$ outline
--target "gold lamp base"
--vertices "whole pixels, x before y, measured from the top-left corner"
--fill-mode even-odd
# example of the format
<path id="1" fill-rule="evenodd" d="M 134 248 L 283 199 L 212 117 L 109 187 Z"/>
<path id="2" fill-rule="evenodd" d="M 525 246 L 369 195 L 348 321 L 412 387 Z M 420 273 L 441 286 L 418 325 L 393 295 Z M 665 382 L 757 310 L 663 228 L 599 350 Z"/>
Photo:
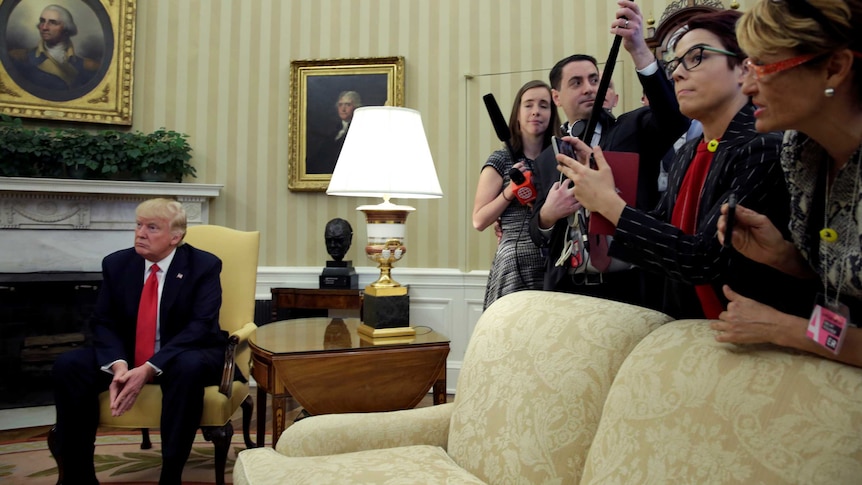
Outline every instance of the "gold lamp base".
<path id="1" fill-rule="evenodd" d="M 373 206 L 362 206 L 357 209 L 365 213 L 366 217 L 368 235 L 365 251 L 369 259 L 377 263 L 380 270 L 380 278 L 366 287 L 363 306 L 363 321 L 366 326 L 379 332 L 374 337 L 381 336 L 385 333 L 391 336 L 395 328 L 400 330 L 399 336 L 416 334 L 409 326 L 409 303 L 408 288 L 392 279 L 391 272 L 393 264 L 401 259 L 406 252 L 405 237 L 407 217 L 414 207 L 393 205 L 386 196 L 384 202 Z"/>

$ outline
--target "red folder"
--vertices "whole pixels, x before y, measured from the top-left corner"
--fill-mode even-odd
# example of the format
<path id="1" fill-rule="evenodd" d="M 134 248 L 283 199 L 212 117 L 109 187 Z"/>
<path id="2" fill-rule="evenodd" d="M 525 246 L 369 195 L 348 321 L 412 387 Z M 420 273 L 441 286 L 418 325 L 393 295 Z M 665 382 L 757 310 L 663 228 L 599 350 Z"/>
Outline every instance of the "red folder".
<path id="1" fill-rule="evenodd" d="M 636 202 L 639 161 L 638 153 L 603 151 L 604 156 L 612 171 L 618 192 L 627 205 L 635 206 Z M 588 233 L 592 234 L 613 235 L 615 231 L 615 226 L 599 213 L 593 211 L 590 215 Z"/>

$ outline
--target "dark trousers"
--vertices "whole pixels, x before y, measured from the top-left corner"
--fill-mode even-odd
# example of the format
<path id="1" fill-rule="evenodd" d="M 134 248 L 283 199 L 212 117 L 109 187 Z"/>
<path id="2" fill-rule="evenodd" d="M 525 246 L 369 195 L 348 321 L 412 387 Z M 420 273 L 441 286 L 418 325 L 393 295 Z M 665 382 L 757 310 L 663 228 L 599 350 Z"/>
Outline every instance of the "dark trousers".
<path id="1" fill-rule="evenodd" d="M 98 395 L 108 389 L 113 376 L 101 370 L 92 348 L 84 348 L 68 352 L 60 356 L 54 364 L 53 374 L 57 417 L 57 440 L 64 467 L 65 483 L 76 484 L 96 483 L 94 464 L 94 445 L 99 419 Z M 154 381 L 161 386 L 163 396 L 161 417 L 162 459 L 161 484 L 181 484 L 183 468 L 189 456 L 194 438 L 202 416 L 204 387 L 219 384 L 223 363 L 223 349 L 207 349 L 182 352 Z"/>

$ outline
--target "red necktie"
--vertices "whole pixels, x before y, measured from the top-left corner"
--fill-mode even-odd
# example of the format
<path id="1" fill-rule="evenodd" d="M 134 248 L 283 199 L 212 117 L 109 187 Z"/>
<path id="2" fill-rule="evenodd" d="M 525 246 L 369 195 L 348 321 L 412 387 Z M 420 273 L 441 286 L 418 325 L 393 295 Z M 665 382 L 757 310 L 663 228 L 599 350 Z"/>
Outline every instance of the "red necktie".
<path id="1" fill-rule="evenodd" d="M 136 329 L 136 341 L 134 367 L 137 367 L 145 363 L 154 353 L 157 321 L 158 305 L 158 282 L 157 273 L 159 269 L 158 265 L 154 264 L 151 268 L 150 274 L 144 285 L 139 305 Z"/>
<path id="2" fill-rule="evenodd" d="M 708 173 L 709 168 L 714 157 L 714 152 L 709 152 L 706 141 L 702 141 L 697 145 L 696 154 L 683 179 L 672 214 L 671 223 L 680 229 L 686 234 L 695 234 L 697 227 L 697 219 L 700 202 L 700 195 Z M 723 308 L 714 288 L 709 284 L 695 286 L 705 317 L 709 319 L 717 319 Z"/>

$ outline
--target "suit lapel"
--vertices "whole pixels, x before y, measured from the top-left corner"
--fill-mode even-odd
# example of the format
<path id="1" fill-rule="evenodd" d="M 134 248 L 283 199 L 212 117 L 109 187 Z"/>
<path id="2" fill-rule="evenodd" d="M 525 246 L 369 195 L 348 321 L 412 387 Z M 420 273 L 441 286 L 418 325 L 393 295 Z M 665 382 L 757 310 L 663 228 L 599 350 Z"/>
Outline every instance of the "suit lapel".
<path id="1" fill-rule="evenodd" d="M 141 257 L 132 251 L 130 257 L 128 264 L 124 264 L 122 281 L 128 281 L 133 284 L 125 285 L 128 304 L 130 308 L 137 308 L 139 304 L 144 284 L 144 278 L 145 260 Z"/>

